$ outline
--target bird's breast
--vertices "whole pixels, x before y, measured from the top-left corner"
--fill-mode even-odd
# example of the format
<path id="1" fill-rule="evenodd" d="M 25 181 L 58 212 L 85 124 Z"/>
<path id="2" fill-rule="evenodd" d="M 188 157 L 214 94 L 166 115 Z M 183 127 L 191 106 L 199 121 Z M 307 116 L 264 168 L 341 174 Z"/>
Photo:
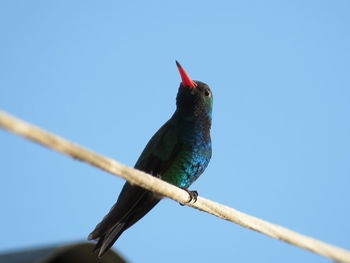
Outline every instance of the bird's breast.
<path id="1" fill-rule="evenodd" d="M 187 188 L 197 179 L 199 175 L 203 173 L 209 162 L 211 157 L 211 144 L 210 137 L 206 135 L 203 130 L 197 131 L 193 128 L 191 132 L 182 134 L 181 141 L 182 146 L 180 151 L 172 164 L 167 170 L 162 177 L 164 180 L 177 186 Z"/>

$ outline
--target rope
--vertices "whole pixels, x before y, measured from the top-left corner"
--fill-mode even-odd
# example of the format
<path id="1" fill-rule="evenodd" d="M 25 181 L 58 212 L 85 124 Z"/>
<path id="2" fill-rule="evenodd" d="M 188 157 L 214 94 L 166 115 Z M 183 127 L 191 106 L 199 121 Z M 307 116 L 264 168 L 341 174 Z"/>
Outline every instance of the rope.
<path id="1" fill-rule="evenodd" d="M 187 192 L 177 187 L 136 169 L 129 167 L 109 158 L 96 153 L 71 142 L 65 139 L 16 118 L 0 110 L 0 126 L 12 132 L 79 160 L 83 161 L 110 173 L 121 177 L 129 181 L 130 183 L 138 185 L 181 203 L 211 214 L 274 238 L 311 251 L 339 262 L 350 263 L 350 252 L 346 250 L 298 233 L 288 229 L 249 215 L 232 208 L 199 196 L 195 203 L 188 203 L 189 197 Z"/>

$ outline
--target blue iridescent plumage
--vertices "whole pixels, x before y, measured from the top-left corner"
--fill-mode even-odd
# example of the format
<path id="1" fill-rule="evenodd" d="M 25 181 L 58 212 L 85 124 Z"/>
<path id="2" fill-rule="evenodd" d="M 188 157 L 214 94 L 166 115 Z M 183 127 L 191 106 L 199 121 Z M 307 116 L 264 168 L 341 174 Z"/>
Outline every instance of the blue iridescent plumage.
<path id="1" fill-rule="evenodd" d="M 189 121 L 182 119 L 181 113 L 176 112 L 170 121 L 176 125 L 171 129 L 176 135 L 176 144 L 181 146 L 177 158 L 174 158 L 172 164 L 166 172 L 162 175 L 162 179 L 180 187 L 185 188 L 189 187 L 199 176 L 204 171 L 208 164 L 211 157 L 211 143 L 210 136 L 203 124 L 203 119 L 198 119 Z M 208 116 L 206 125 L 210 125 L 210 120 Z M 179 114 L 180 116 L 175 115 Z"/>
<path id="2" fill-rule="evenodd" d="M 212 105 L 212 94 L 207 84 L 199 81 L 192 81 L 182 67 L 177 63 L 182 79 L 177 96 L 176 101 L 177 108 L 172 117 L 155 133 L 146 146 L 135 165 L 135 168 L 156 176 L 163 180 L 182 188 L 186 189 L 203 173 L 207 166 L 212 155 L 210 134 Z M 123 232 L 146 214 L 161 200 L 160 196 L 138 186 L 132 185 L 126 182 L 118 198 L 117 202 L 89 236 L 89 239 L 94 239 L 98 240 L 96 247 L 99 251 L 99 256 L 102 256 L 113 244 Z"/>

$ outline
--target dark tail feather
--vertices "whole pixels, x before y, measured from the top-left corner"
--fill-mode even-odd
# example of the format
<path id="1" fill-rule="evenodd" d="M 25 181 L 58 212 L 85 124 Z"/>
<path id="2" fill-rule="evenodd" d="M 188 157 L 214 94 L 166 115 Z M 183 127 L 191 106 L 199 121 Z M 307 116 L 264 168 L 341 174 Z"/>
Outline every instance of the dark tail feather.
<path id="1" fill-rule="evenodd" d="M 99 251 L 98 253 L 98 257 L 102 257 L 115 242 L 126 229 L 125 227 L 125 223 L 118 223 L 109 231 L 105 234 L 100 237 L 94 249 L 94 253 L 95 251 Z M 89 238 L 90 240 L 90 235 Z"/>
<path id="2" fill-rule="evenodd" d="M 95 252 L 101 248 L 103 241 L 105 237 L 105 235 L 104 235 L 99 238 L 97 243 L 94 248 L 93 252 Z"/>
<path id="3" fill-rule="evenodd" d="M 125 227 L 125 223 L 119 223 L 108 233 L 104 236 L 98 256 L 101 257 L 102 257 L 107 250 L 112 246 L 124 231 L 126 229 Z"/>
<path id="4" fill-rule="evenodd" d="M 140 219 L 152 209 L 160 200 L 160 198 L 149 191 L 137 186 L 133 186 L 126 182 L 117 202 L 110 211 L 88 236 L 88 240 L 98 240 L 94 251 L 99 250 L 99 258 L 108 250 L 124 231 Z"/>

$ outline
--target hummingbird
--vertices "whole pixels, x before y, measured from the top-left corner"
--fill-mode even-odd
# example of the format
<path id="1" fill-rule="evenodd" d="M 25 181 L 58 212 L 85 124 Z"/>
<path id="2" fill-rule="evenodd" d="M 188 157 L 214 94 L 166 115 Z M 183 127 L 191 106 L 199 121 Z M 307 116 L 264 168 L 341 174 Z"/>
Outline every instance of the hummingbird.
<path id="1" fill-rule="evenodd" d="M 176 99 L 176 110 L 172 116 L 152 137 L 141 154 L 134 167 L 139 170 L 143 171 L 181 188 L 187 191 L 190 197 L 189 202 L 197 199 L 198 191 L 189 191 L 188 188 L 204 171 L 208 165 L 212 155 L 212 148 L 210 134 L 212 115 L 213 95 L 208 85 L 200 81 L 193 81 L 182 67 L 178 61 L 175 61 L 182 80 L 179 87 Z M 88 240 L 97 240 L 95 248 L 100 258 L 111 247 L 124 231 L 130 227 L 150 211 L 162 198 L 162 196 L 138 186 L 126 182 L 123 187 L 116 202 L 109 212 L 88 236 Z"/>

